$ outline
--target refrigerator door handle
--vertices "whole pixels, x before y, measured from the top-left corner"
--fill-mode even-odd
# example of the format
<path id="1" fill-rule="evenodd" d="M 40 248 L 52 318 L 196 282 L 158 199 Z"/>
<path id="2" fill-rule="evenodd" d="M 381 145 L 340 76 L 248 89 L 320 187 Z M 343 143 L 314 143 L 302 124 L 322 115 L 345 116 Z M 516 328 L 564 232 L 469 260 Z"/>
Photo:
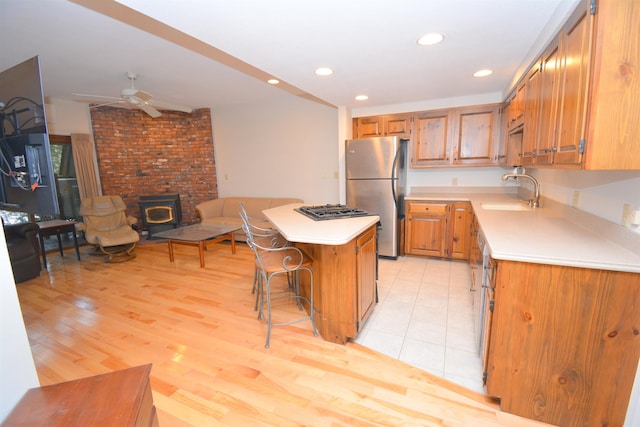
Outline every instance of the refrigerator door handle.
<path id="1" fill-rule="evenodd" d="M 398 200 L 396 192 L 397 169 L 397 165 L 399 160 L 400 152 L 400 150 L 397 150 L 394 157 L 392 168 L 391 184 L 392 188 L 392 195 L 396 209 L 398 206 Z"/>

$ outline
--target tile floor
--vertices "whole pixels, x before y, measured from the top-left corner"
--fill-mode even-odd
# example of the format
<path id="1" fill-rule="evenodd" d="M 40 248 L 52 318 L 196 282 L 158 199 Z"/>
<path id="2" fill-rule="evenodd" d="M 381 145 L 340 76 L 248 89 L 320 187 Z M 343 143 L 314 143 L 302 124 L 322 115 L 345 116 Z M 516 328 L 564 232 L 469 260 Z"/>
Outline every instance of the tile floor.
<path id="1" fill-rule="evenodd" d="M 378 285 L 379 301 L 356 341 L 367 347 L 381 352 L 476 391 L 483 392 L 481 359 L 476 348 L 472 294 L 469 290 L 470 272 L 468 263 L 412 257 L 400 257 L 396 260 L 380 259 Z"/>

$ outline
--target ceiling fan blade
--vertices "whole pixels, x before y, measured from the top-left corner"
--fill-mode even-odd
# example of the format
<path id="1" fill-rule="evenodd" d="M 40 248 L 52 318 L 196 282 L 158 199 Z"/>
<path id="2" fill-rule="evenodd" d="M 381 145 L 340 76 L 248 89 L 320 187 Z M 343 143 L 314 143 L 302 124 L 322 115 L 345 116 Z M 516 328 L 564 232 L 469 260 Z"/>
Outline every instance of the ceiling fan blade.
<path id="1" fill-rule="evenodd" d="M 154 100 L 152 100 L 148 103 L 160 109 L 170 110 L 174 111 L 178 111 L 187 113 L 191 113 L 193 111 L 192 108 L 180 105 L 167 102 L 160 101 Z"/>
<path id="2" fill-rule="evenodd" d="M 149 93 L 141 90 L 138 90 L 134 88 L 126 88 L 121 91 L 121 96 L 125 98 L 137 98 L 143 101 L 149 101 L 152 97 L 153 96 Z"/>
<path id="3" fill-rule="evenodd" d="M 160 112 L 150 105 L 144 102 L 140 102 L 137 106 L 137 107 L 146 113 L 153 118 L 156 118 L 161 116 Z"/>
<path id="4" fill-rule="evenodd" d="M 121 108 L 132 108 L 124 104 L 128 103 L 127 102 L 123 100 L 120 100 L 116 101 L 103 103 L 99 103 L 95 105 L 90 105 L 89 108 L 96 108 L 106 106 Z"/>
<path id="5" fill-rule="evenodd" d="M 88 98 L 86 99 L 77 99 L 74 101 L 81 102 L 104 102 L 105 99 L 110 99 L 119 101 L 123 99 L 120 97 L 116 97 L 100 95 L 74 93 L 73 93 L 71 95 L 82 98 Z M 93 98 L 93 100 L 100 99 L 100 101 L 92 101 Z"/>

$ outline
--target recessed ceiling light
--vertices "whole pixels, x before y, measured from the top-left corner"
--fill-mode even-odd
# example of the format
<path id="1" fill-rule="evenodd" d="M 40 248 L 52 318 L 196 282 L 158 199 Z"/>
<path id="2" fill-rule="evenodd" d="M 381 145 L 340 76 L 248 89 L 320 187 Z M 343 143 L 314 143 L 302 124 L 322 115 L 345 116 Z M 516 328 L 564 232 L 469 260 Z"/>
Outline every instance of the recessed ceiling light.
<path id="1" fill-rule="evenodd" d="M 320 67 L 315 70 L 315 74 L 319 76 L 328 76 L 333 74 L 334 72 L 333 70 L 327 67 Z"/>
<path id="2" fill-rule="evenodd" d="M 441 42 L 444 40 L 444 36 L 442 34 L 438 33 L 428 33 L 418 39 L 417 42 L 419 45 L 424 46 L 433 45 Z"/>
<path id="3" fill-rule="evenodd" d="M 494 72 L 492 70 L 488 69 L 483 69 L 478 71 L 473 74 L 474 77 L 485 77 L 490 75 Z"/>
<path id="4" fill-rule="evenodd" d="M 368 100 L 368 96 L 366 95 L 358 95 L 354 98 L 359 101 L 363 101 Z"/>
<path id="5" fill-rule="evenodd" d="M 267 80 L 267 83 L 274 85 L 276 85 L 280 83 L 281 82 L 277 79 L 274 78 Z"/>

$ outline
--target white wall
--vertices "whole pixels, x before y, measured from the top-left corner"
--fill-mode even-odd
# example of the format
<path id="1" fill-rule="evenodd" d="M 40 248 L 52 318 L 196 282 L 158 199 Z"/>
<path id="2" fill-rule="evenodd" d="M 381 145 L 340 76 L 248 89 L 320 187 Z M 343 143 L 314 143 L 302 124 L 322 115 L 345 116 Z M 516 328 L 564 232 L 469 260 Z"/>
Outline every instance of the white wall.
<path id="1" fill-rule="evenodd" d="M 212 110 L 215 154 L 219 196 L 263 196 L 298 197 L 309 203 L 338 203 L 339 196 L 338 110 L 294 96 L 286 96 L 274 102 L 233 106 Z"/>
<path id="2" fill-rule="evenodd" d="M 501 176 L 508 171 L 498 167 L 461 167 L 457 168 L 437 168 L 409 169 L 408 174 L 408 187 L 451 186 L 463 186 L 467 187 L 480 186 L 498 186 L 502 185 Z"/>
<path id="3" fill-rule="evenodd" d="M 544 169 L 530 169 L 529 172 L 537 178 L 541 185 L 541 193 L 543 197 L 547 197 L 569 205 L 573 205 L 579 209 L 593 214 L 618 224 L 622 224 L 623 204 L 628 204 L 635 210 L 640 210 L 640 171 L 588 171 Z M 640 226 L 628 226 L 630 230 L 640 233 Z M 574 203 L 574 195 L 577 191 L 577 203 Z"/>
<path id="4" fill-rule="evenodd" d="M 47 122 L 48 132 L 57 135 L 70 135 L 74 133 L 92 134 L 90 115 L 88 104 L 73 101 L 47 97 L 45 100 L 45 111 Z"/>
<path id="5" fill-rule="evenodd" d="M 26 332 L 13 277 L 3 229 L 0 241 L 0 286 L 0 344 L 2 348 L 0 352 L 0 421 L 5 419 L 15 405 L 29 388 L 39 387 L 39 383 Z"/>

